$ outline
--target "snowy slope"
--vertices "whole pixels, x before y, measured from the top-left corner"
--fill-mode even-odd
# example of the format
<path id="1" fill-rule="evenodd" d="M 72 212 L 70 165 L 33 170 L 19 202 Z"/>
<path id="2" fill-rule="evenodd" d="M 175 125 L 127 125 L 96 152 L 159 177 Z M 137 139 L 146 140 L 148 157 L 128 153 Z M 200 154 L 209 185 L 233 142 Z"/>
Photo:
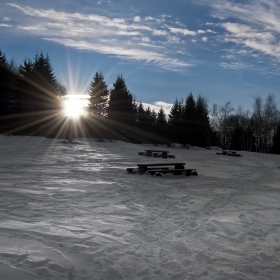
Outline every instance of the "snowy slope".
<path id="1" fill-rule="evenodd" d="M 214 150 L 169 148 L 170 153 L 177 155 L 175 159 L 148 158 L 137 154 L 141 151 L 154 146 L 129 144 L 122 142 L 99 142 L 80 139 L 81 145 L 73 145 L 63 144 L 58 140 L 35 137 L 11 136 L 0 136 L 0 279 L 40 279 L 139 279 L 143 280 L 172 279 L 255 279 L 280 279 L 280 156 L 241 152 L 243 157 L 218 156 Z M 186 162 L 186 168 L 196 168 L 199 176 L 190 177 L 169 175 L 161 178 L 152 176 L 126 173 L 126 167 L 134 167 L 138 162 L 150 162 L 175 161 Z"/>

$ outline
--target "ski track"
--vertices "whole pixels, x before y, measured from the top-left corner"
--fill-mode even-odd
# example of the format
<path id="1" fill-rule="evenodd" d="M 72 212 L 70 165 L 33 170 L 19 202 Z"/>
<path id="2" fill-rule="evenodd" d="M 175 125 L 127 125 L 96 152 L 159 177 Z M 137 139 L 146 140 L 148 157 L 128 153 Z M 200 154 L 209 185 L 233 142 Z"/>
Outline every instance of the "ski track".
<path id="1" fill-rule="evenodd" d="M 0 136 L 0 212 L 0 271 L 0 279 L 94 279 L 139 279 L 143 280 L 172 279 L 204 279 L 247 280 L 280 279 L 280 156 L 245 152 L 241 158 L 216 155 L 216 151 L 194 148 L 190 149 L 168 148 L 177 157 L 169 161 L 186 162 L 186 167 L 197 169 L 199 176 L 186 177 L 182 176 L 166 175 L 161 178 L 152 176 L 126 173 L 126 167 L 136 167 L 136 163 L 167 161 L 163 159 L 138 156 L 138 152 L 153 145 L 138 145 L 121 142 L 101 142 L 79 139 L 82 145 L 68 145 L 56 140 L 37 137 L 9 136 Z"/>

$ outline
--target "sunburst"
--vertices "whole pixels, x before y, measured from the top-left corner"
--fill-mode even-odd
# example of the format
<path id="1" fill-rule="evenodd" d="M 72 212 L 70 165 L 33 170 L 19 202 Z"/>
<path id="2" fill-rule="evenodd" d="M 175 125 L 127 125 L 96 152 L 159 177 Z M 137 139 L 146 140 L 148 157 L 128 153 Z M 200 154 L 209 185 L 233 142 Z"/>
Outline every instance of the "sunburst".
<path id="1" fill-rule="evenodd" d="M 83 97 L 85 96 L 75 95 L 68 95 L 64 98 L 63 105 L 63 112 L 65 116 L 74 119 L 76 119 L 82 116 L 86 115 L 86 110 L 87 102 L 88 102 L 86 98 Z"/>

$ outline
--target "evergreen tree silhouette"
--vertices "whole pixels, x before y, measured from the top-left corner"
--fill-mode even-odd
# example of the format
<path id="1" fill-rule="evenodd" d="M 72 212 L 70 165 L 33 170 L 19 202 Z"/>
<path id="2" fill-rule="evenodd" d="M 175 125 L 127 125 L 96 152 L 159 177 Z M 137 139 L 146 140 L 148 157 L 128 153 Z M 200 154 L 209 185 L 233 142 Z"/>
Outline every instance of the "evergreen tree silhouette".
<path id="1" fill-rule="evenodd" d="M 140 102 L 137 109 L 137 127 L 141 129 L 144 129 L 145 123 L 145 110 L 141 101 Z"/>
<path id="2" fill-rule="evenodd" d="M 178 143 L 182 142 L 181 141 L 181 133 L 182 115 L 182 103 L 179 102 L 177 98 L 176 99 L 170 111 L 169 118 L 168 120 L 170 137 L 171 141 Z"/>
<path id="3" fill-rule="evenodd" d="M 108 87 L 101 72 L 100 73 L 96 72 L 92 82 L 91 83 L 90 88 L 88 93 L 89 95 L 89 99 L 88 112 L 90 118 L 90 116 L 97 117 L 95 116 L 101 117 L 105 117 L 107 114 L 108 100 L 109 96 L 109 92 Z"/>
<path id="4" fill-rule="evenodd" d="M 155 127 L 155 131 L 159 138 L 158 142 L 165 143 L 169 143 L 169 134 L 167 133 L 168 129 L 167 124 L 167 120 L 166 115 L 163 108 L 161 107 L 157 115 L 157 117 Z"/>
<path id="5" fill-rule="evenodd" d="M 182 132 L 181 143 L 185 144 L 197 145 L 196 142 L 196 103 L 192 94 L 191 92 L 186 99 L 185 104 L 182 111 Z"/>
<path id="6" fill-rule="evenodd" d="M 208 106 L 206 99 L 200 95 L 199 95 L 196 101 L 196 142 L 198 146 L 203 147 L 209 146 L 211 144 L 211 140 L 212 136 L 213 133 L 211 129 L 210 122 Z"/>
<path id="7" fill-rule="evenodd" d="M 11 88 L 12 84 L 11 83 L 11 72 L 10 74 L 8 63 L 5 55 L 0 49 L 0 116 L 2 116 L 7 115 L 11 113 L 11 107 L 10 109 L 11 103 L 11 99 L 12 95 Z"/>
<path id="8" fill-rule="evenodd" d="M 113 89 L 111 89 L 110 94 L 110 98 L 108 104 L 109 104 L 108 109 L 108 118 L 111 120 L 120 124 L 129 125 L 129 126 L 133 125 L 134 121 L 134 113 L 133 96 L 127 88 L 125 81 L 122 75 L 119 75 L 113 85 Z"/>

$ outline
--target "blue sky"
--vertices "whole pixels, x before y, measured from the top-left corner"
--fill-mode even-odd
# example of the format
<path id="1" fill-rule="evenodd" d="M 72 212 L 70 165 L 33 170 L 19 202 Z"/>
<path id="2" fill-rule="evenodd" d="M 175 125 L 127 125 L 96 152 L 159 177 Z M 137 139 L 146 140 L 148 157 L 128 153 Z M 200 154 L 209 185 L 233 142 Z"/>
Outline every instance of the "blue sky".
<path id="1" fill-rule="evenodd" d="M 196 97 L 199 93 L 207 98 L 210 105 L 214 103 L 221 105 L 230 100 L 235 108 L 251 109 L 256 96 L 261 96 L 264 100 L 268 94 L 274 94 L 279 108 L 280 102 L 279 88 L 280 84 L 280 17 L 280 2 L 275 0 L 249 0 L 245 1 L 227 0 L 168 0 L 140 0 L 136 1 L 120 0 L 74 0 L 50 0 L 46 1 L 30 0 L 15 0 L 11 2 L 0 0 L 0 48 L 6 55 L 8 59 L 13 59 L 19 64 L 26 58 L 33 58 L 37 50 L 49 55 L 57 78 L 74 93 L 87 93 L 92 77 L 97 70 L 102 72 L 110 88 L 119 73 L 124 76 L 129 90 L 135 95 L 137 100 L 149 104 L 170 108 L 176 98 L 184 100 L 191 91 Z"/>

